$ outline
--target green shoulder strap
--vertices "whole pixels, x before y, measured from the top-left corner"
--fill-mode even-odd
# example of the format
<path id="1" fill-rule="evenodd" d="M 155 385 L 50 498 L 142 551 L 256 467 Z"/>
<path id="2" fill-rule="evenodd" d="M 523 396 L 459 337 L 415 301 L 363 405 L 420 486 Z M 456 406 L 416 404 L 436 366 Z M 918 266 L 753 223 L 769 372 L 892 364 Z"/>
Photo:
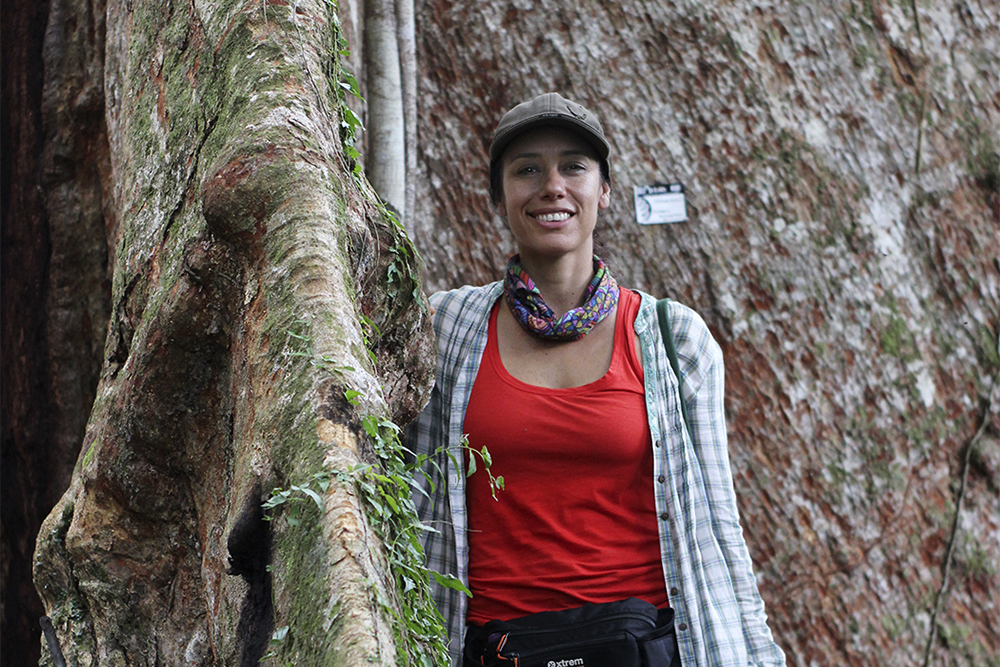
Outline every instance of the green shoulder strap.
<path id="1" fill-rule="evenodd" d="M 668 299 L 659 299 L 656 308 L 661 332 L 670 365 L 678 381 L 678 391 L 684 425 L 693 444 L 694 440 L 686 404 L 685 404 L 681 385 L 682 381 L 678 360 L 668 316 Z"/>

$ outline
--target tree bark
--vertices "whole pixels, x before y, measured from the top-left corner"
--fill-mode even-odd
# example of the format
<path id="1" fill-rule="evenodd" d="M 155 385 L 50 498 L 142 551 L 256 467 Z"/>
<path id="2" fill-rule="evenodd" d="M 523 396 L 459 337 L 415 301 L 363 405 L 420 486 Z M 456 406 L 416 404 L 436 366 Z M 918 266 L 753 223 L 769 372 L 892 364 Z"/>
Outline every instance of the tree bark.
<path id="1" fill-rule="evenodd" d="M 109 312 L 108 247 L 101 196 L 109 164 L 100 73 L 103 61 L 103 3 L 82 6 L 80 12 L 68 11 L 63 2 L 5 4 L 3 20 L 4 105 L 3 226 L 3 435 L 3 630 L 5 659 L 14 664 L 38 663 L 38 620 L 44 610 L 30 583 L 34 538 L 43 519 L 67 487 L 100 374 L 102 346 Z"/>
<path id="2" fill-rule="evenodd" d="M 108 3 L 105 66 L 86 72 L 107 127 L 105 206 L 112 276 L 110 315 L 99 386 L 71 484 L 41 527 L 33 578 L 70 664 L 129 664 L 254 665 L 270 649 L 282 664 L 396 664 L 399 602 L 395 575 L 351 470 L 376 461 L 378 443 L 365 431 L 366 418 L 409 420 L 423 404 L 434 363 L 406 236 L 379 211 L 373 191 L 354 177 L 341 145 L 334 9 L 328 3 L 165 3 L 130 1 Z M 104 14 L 87 3 L 52 4 L 73 25 L 104 26 L 83 19 Z M 260 506 L 276 489 L 301 489 L 311 482 L 316 504 L 304 493 L 271 510 L 266 523 Z"/>
<path id="3" fill-rule="evenodd" d="M 410 214 L 406 209 L 406 136 L 404 126 L 403 87 L 401 75 L 395 4 L 392 0 L 365 0 L 364 61 L 368 105 L 367 130 L 367 151 L 365 155 L 366 172 L 375 190 L 384 201 L 392 206 L 401 220 Z"/>
<path id="4" fill-rule="evenodd" d="M 31 623 L 44 612 L 30 584 L 31 558 L 34 536 L 48 508 L 43 480 L 50 471 L 47 447 L 51 439 L 43 417 L 50 402 L 45 381 L 45 311 L 34 306 L 45 298 L 48 239 L 41 189 L 33 187 L 39 167 L 38 147 L 42 145 L 41 104 L 42 76 L 28 64 L 40 60 L 47 7 L 32 2 L 3 5 L 0 23 L 3 71 L 1 144 L 3 148 L 1 172 L 2 231 L 0 273 L 2 347 L 4 358 L 0 370 L 2 377 L 2 460 L 0 488 L 3 509 L 0 527 L 0 598 L 3 602 L 0 624 L 6 658 L 18 664 L 38 663 L 37 633 Z"/>
<path id="5" fill-rule="evenodd" d="M 418 138 L 417 121 L 418 117 L 417 102 L 417 80 L 418 64 L 416 58 L 416 29 L 413 0 L 396 0 L 397 30 L 399 46 L 405 153 L 405 202 L 403 222 L 408 231 L 413 230 L 412 218 L 414 214 L 416 198 L 416 182 L 418 178 Z"/>
<path id="6" fill-rule="evenodd" d="M 437 0 L 417 2 L 421 145 L 415 231 L 432 290 L 497 279 L 512 247 L 508 232 L 487 204 L 487 149 L 493 128 L 504 111 L 535 94 L 557 90 L 597 112 L 612 144 L 613 205 L 598 222 L 599 251 L 623 285 L 678 299 L 701 312 L 726 353 L 730 445 L 743 523 L 773 627 L 792 665 L 922 665 L 936 601 L 943 592 L 929 664 L 994 665 L 1000 652 L 1000 576 L 1000 411 L 990 389 L 1000 366 L 996 340 L 1000 329 L 1000 75 L 1000 7 L 997 2 L 936 4 L 838 1 L 831 3 L 662 2 L 658 0 L 497 2 Z M 687 223 L 643 227 L 636 223 L 631 186 L 675 181 L 687 186 Z M 952 533 L 967 446 L 985 420 L 985 434 L 972 449 L 958 530 Z M 951 577 L 944 581 L 945 561 L 954 543 Z"/>

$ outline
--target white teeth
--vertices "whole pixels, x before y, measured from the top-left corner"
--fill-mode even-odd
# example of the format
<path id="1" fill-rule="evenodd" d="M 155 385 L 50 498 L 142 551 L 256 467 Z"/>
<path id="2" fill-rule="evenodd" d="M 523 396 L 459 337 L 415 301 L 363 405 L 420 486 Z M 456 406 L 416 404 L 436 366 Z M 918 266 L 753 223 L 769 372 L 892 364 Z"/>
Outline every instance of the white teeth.
<path id="1" fill-rule="evenodd" d="M 571 213 L 562 212 L 558 213 L 555 213 L 539 215 L 536 216 L 537 219 L 544 222 L 557 222 L 565 220 L 571 217 Z"/>

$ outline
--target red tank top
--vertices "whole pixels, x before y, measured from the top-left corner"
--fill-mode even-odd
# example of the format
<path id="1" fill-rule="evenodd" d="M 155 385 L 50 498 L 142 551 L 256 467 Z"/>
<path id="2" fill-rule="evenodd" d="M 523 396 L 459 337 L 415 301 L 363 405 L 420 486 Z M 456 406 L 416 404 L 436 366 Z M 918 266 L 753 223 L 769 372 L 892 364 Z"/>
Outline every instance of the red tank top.
<path id="1" fill-rule="evenodd" d="M 662 608 L 667 605 L 653 492 L 651 439 L 645 406 L 642 370 L 635 351 L 634 322 L 640 303 L 640 296 L 623 288 L 618 307 L 612 359 L 608 372 L 595 382 L 576 388 L 554 389 L 528 385 L 511 376 L 502 365 L 496 340 L 497 305 L 491 312 L 487 344 L 465 416 L 464 428 L 473 449 L 489 448 L 493 474 L 504 477 L 505 487 L 493 500 L 487 475 L 481 470 L 467 479 L 470 598 L 467 619 L 479 625 L 493 619 L 510 619 L 541 611 L 566 609 L 590 602 L 607 602 L 635 596 Z"/>

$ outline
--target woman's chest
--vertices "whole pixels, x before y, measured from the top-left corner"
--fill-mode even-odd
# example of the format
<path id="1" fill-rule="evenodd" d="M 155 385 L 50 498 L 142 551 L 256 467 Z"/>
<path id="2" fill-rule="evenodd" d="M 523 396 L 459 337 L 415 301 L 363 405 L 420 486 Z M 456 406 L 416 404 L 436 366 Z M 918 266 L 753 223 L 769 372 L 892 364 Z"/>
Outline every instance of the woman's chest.
<path id="1" fill-rule="evenodd" d="M 501 361 L 505 370 L 516 379 L 530 385 L 549 388 L 565 388 L 578 387 L 592 383 L 604 377 L 611 365 L 614 351 L 614 319 L 610 317 L 581 339 L 568 342 L 556 342 L 541 340 L 524 331 L 511 317 L 507 322 L 502 309 L 497 323 L 498 331 L 498 348 Z"/>

